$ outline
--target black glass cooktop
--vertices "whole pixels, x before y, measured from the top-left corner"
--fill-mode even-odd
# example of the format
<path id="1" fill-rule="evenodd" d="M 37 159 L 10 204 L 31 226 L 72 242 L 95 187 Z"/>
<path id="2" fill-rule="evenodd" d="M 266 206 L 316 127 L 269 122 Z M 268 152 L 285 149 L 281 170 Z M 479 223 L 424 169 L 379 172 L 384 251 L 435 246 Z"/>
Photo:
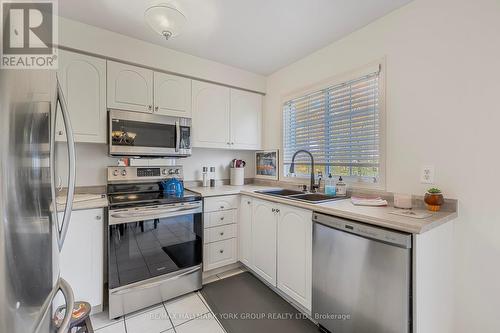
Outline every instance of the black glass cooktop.
<path id="1" fill-rule="evenodd" d="M 159 183 L 142 183 L 140 184 L 108 184 L 108 197 L 111 208 L 117 208 L 141 205 L 150 205 L 163 204 L 201 200 L 201 196 L 198 194 L 185 189 L 183 195 L 178 196 L 174 195 L 170 195 L 164 192 L 163 191 Z"/>

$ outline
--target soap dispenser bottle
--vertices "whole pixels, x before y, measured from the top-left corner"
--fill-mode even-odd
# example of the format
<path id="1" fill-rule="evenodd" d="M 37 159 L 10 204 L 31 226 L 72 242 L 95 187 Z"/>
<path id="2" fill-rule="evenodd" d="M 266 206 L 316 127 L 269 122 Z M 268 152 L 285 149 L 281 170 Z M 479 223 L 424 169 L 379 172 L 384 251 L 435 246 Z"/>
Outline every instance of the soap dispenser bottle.
<path id="1" fill-rule="evenodd" d="M 330 173 L 328 177 L 325 181 L 325 194 L 333 196 L 337 195 L 336 194 L 336 185 L 331 173 Z"/>
<path id="2" fill-rule="evenodd" d="M 345 182 L 344 184 L 342 177 L 340 176 L 338 181 L 336 184 L 336 195 L 339 196 L 346 196 L 347 194 L 347 186 Z"/>

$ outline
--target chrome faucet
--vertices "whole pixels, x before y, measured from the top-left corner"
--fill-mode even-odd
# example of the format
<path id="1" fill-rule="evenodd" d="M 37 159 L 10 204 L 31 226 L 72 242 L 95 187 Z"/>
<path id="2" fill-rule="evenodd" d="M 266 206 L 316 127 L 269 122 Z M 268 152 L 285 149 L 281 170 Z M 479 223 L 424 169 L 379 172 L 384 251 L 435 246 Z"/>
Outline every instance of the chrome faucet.
<path id="1" fill-rule="evenodd" d="M 305 153 L 309 155 L 310 157 L 311 163 L 310 188 L 310 192 L 316 192 L 320 187 L 321 179 L 322 177 L 320 173 L 318 184 L 317 185 L 315 181 L 314 168 L 314 158 L 312 154 L 309 151 L 305 150 L 299 150 L 294 153 L 292 160 L 289 170 L 290 173 L 294 173 L 295 164 L 295 160 L 296 156 L 300 153 Z"/>

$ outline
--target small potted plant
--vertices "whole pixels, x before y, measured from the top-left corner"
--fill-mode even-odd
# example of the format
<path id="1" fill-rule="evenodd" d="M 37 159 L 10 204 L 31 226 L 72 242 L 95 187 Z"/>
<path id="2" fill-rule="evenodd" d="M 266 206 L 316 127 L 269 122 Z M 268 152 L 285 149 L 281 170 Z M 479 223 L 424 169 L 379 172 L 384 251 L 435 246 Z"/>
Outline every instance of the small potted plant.
<path id="1" fill-rule="evenodd" d="M 441 207 L 441 206 L 444 202 L 444 199 L 441 190 L 437 188 L 430 188 L 425 195 L 424 200 L 424 201 L 427 205 L 428 210 L 431 211 L 439 211 Z"/>

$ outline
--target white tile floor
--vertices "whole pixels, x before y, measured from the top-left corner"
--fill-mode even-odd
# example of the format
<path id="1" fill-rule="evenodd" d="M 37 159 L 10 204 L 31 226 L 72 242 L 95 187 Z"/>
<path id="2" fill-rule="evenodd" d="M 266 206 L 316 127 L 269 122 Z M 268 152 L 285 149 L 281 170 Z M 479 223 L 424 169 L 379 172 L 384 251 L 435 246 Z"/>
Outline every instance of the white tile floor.
<path id="1" fill-rule="evenodd" d="M 92 316 L 91 318 L 94 329 L 97 333 L 225 333 L 225 331 L 216 318 L 201 294 L 197 291 L 180 297 L 125 316 L 114 320 L 109 320 L 107 311 L 102 312 Z M 242 269 L 238 268 L 209 277 L 211 282 L 231 276 L 242 273 Z M 205 279 L 204 283 L 208 283 Z"/>
<path id="2" fill-rule="evenodd" d="M 225 331 L 219 323 L 199 292 L 194 292 L 144 310 L 124 316 L 124 317 L 111 321 L 107 317 L 107 312 L 102 312 L 91 317 L 95 332 L 97 333 L 181 333 L 225 333 Z"/>

